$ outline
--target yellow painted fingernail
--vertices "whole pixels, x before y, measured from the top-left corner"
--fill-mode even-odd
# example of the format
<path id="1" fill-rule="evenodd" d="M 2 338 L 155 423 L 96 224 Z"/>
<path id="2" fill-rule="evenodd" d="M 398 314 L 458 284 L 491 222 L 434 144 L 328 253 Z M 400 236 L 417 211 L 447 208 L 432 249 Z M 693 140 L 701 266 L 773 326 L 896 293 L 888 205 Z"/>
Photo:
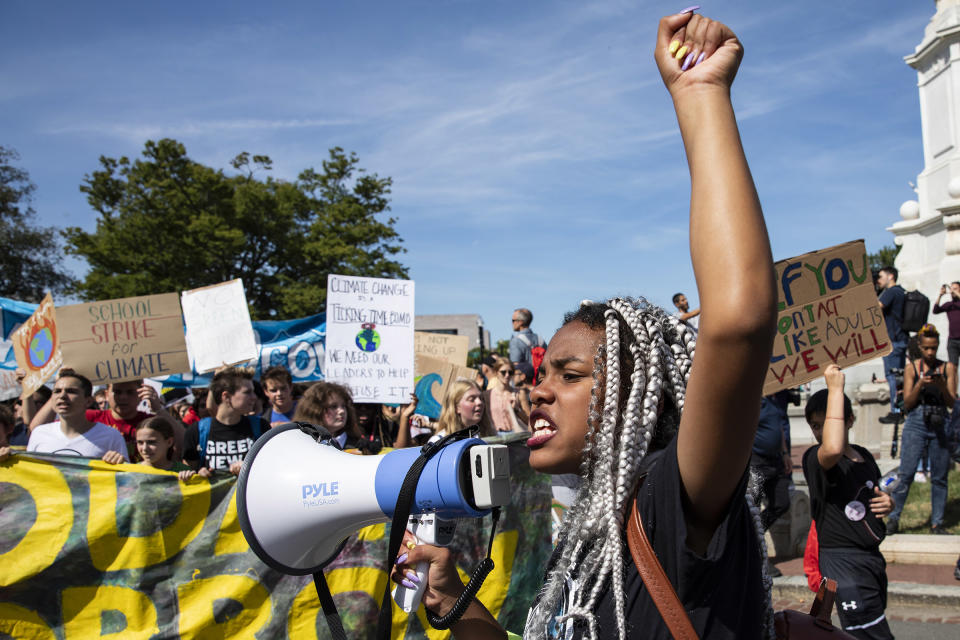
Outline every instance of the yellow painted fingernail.
<path id="1" fill-rule="evenodd" d="M 406 546 L 409 550 L 413 550 L 414 549 L 416 545 L 414 542 L 410 541 L 409 540 L 406 544 Z"/>
<path id="2" fill-rule="evenodd" d="M 671 54 L 674 54 L 680 46 L 681 42 L 679 40 L 675 40 L 670 43 L 670 44 L 668 49 Z"/>
<path id="3" fill-rule="evenodd" d="M 676 52 L 675 57 L 678 60 L 682 59 L 686 54 L 689 50 L 689 47 L 685 46 L 683 46 Z"/>

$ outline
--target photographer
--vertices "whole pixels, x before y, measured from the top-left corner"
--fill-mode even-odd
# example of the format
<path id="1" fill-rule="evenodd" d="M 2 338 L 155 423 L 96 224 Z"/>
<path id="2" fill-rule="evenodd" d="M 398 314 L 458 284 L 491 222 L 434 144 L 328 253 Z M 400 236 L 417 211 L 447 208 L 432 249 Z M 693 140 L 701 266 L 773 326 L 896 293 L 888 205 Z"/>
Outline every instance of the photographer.
<path id="1" fill-rule="evenodd" d="M 887 534 L 898 531 L 898 520 L 907 498 L 917 464 L 925 446 L 929 447 L 931 473 L 931 534 L 947 533 L 942 526 L 947 494 L 947 476 L 950 465 L 950 456 L 946 441 L 945 426 L 950 409 L 956 400 L 957 370 L 953 364 L 937 360 L 936 353 L 939 347 L 939 335 L 934 325 L 926 324 L 918 331 L 920 357 L 904 370 L 904 410 L 907 414 L 902 436 L 901 463 L 898 474 L 898 484 L 892 495 L 896 504 L 887 521 Z"/>

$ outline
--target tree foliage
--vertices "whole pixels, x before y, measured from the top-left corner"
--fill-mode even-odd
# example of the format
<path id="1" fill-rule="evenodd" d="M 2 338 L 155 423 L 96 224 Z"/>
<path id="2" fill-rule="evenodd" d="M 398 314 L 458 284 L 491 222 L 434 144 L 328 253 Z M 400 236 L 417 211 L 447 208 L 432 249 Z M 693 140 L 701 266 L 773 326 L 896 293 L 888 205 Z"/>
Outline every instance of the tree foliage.
<path id="1" fill-rule="evenodd" d="M 26 171 L 14 165 L 20 158 L 15 150 L 0 146 L 0 296 L 38 303 L 48 290 L 54 293 L 63 292 L 72 282 L 72 278 L 61 266 L 63 253 L 55 228 L 35 226 L 35 212 L 31 205 L 33 194 L 36 188 Z"/>
<path id="2" fill-rule="evenodd" d="M 89 300 L 184 290 L 241 277 L 254 318 L 287 318 L 314 314 L 324 309 L 327 273 L 382 277 L 407 277 L 407 269 L 393 258 L 404 251 L 392 217 L 382 220 L 379 215 L 389 211 L 390 179 L 367 174 L 358 167 L 358 156 L 333 147 L 319 172 L 312 168 L 302 171 L 295 183 L 257 175 L 272 170 L 271 158 L 242 152 L 230 162 L 236 173 L 231 175 L 196 162 L 187 156 L 185 146 L 174 140 L 147 141 L 141 159 L 100 157 L 101 169 L 85 177 L 81 189 L 99 216 L 93 233 L 74 227 L 64 232 L 70 252 L 86 259 L 91 269 L 76 291 Z"/>
<path id="3" fill-rule="evenodd" d="M 894 245 L 889 245 L 880 248 L 876 253 L 867 253 L 867 259 L 870 266 L 871 270 L 875 272 L 880 270 L 881 268 L 894 265 L 894 260 L 902 247 Z"/>
<path id="4" fill-rule="evenodd" d="M 503 339 L 497 341 L 496 347 L 492 351 L 486 348 L 483 352 L 484 358 L 492 354 L 499 355 L 505 358 L 509 359 L 509 339 Z M 480 355 L 481 351 L 479 347 L 468 351 L 467 358 L 467 367 L 479 368 L 481 361 Z"/>

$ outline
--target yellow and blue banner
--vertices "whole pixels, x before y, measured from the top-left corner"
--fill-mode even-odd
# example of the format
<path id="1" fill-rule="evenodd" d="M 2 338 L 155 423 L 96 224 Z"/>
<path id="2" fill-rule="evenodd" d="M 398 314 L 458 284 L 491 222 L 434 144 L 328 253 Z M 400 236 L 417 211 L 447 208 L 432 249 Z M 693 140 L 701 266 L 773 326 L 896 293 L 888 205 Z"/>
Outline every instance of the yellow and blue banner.
<path id="1" fill-rule="evenodd" d="M 330 637 L 310 576 L 286 576 L 266 566 L 250 550 L 239 528 L 235 499 L 235 478 L 226 474 L 182 483 L 175 474 L 133 464 L 111 465 L 90 459 L 17 453 L 0 465 L 0 637 L 70 640 L 92 638 L 229 638 L 310 639 Z M 493 547 L 494 569 L 477 596 L 508 629 L 521 629 L 550 554 L 550 479 L 524 465 L 525 449 L 513 444 L 512 503 L 504 510 Z M 325 572 L 349 638 L 373 638 L 381 596 L 387 578 L 385 566 L 389 524 L 368 527 L 353 536 Z M 463 578 L 485 557 L 490 519 L 460 522 L 454 546 Z M 393 640 L 449 637 L 449 633 L 430 629 L 422 608 L 411 618 L 394 606 Z"/>

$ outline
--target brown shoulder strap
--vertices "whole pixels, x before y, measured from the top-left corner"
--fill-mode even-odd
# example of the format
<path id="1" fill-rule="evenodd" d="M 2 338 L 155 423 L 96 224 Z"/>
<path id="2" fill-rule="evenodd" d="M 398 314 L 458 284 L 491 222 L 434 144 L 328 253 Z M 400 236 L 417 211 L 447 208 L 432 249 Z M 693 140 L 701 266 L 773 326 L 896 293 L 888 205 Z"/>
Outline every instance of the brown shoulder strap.
<path id="1" fill-rule="evenodd" d="M 810 615 L 816 619 L 815 624 L 826 629 L 833 629 L 831 618 L 834 599 L 836 594 L 837 584 L 835 580 L 824 577 L 822 577 L 818 592 L 811 607 Z"/>
<path id="2" fill-rule="evenodd" d="M 635 565 L 655 605 L 675 640 L 699 640 L 697 635 L 684 608 L 658 560 L 644 531 L 642 520 L 636 507 L 636 500 L 633 498 L 627 521 L 627 542 Z"/>

